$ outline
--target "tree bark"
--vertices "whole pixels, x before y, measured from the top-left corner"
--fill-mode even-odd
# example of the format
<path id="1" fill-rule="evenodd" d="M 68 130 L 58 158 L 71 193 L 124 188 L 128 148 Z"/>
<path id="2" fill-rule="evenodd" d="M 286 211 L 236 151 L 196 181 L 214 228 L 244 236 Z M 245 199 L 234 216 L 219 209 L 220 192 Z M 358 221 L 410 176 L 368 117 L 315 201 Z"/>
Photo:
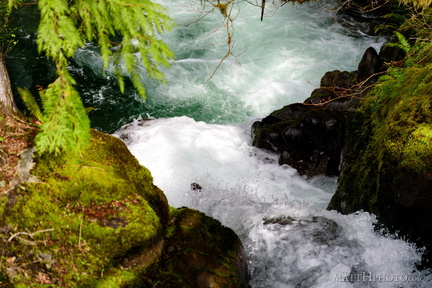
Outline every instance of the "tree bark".
<path id="1" fill-rule="evenodd" d="M 13 115 L 18 115 L 19 111 L 16 105 L 14 100 L 10 81 L 8 73 L 6 67 L 2 48 L 0 46 L 0 116 Z"/>

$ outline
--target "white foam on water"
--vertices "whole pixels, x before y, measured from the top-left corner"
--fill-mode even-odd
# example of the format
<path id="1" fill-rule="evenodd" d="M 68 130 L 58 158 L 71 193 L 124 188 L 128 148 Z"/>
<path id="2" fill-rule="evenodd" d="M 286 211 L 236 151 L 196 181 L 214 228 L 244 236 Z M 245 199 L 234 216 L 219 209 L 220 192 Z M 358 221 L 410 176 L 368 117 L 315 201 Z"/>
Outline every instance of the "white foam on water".
<path id="1" fill-rule="evenodd" d="M 209 124 L 184 117 L 147 120 L 136 120 L 118 130 L 115 135 L 123 139 L 140 163 L 150 170 L 154 178 L 154 183 L 163 190 L 172 206 L 187 206 L 201 211 L 219 220 L 238 234 L 244 245 L 250 261 L 252 287 L 401 287 L 428 287 L 424 273 L 416 272 L 415 263 L 419 261 L 421 253 L 410 244 L 399 239 L 381 236 L 374 231 L 375 217 L 366 212 L 346 215 L 324 210 L 335 189 L 336 178 L 317 177 L 308 180 L 298 175 L 294 168 L 277 165 L 277 156 L 252 147 L 250 134 L 247 129 L 250 123 L 241 126 Z M 395 281 L 379 281 L 396 274 L 402 277 L 421 277 L 422 281 L 413 282 Z M 192 190 L 191 183 L 198 183 Z M 351 283 L 343 280 L 354 279 Z M 373 281 L 364 281 L 372 277 Z"/>
<path id="2" fill-rule="evenodd" d="M 210 124 L 203 122 L 197 122 L 190 118 L 184 116 L 171 118 L 150 120 L 137 120 L 121 128 L 115 134 L 126 142 L 131 152 L 136 156 L 140 163 L 151 171 L 154 177 L 155 184 L 161 188 L 168 197 L 171 205 L 178 207 L 184 205 L 185 196 L 189 191 L 192 183 L 197 183 L 201 185 L 215 185 L 222 190 L 234 184 L 242 185 L 253 193 L 270 201 L 290 195 L 298 201 L 309 201 L 318 205 L 329 201 L 331 194 L 310 184 L 297 174 L 296 170 L 286 165 L 280 166 L 276 164 L 277 156 L 251 146 L 251 138 L 247 130 L 241 126 Z M 303 192 L 293 192 L 292 185 Z M 336 180 L 332 179 L 327 182 L 333 182 Z"/>

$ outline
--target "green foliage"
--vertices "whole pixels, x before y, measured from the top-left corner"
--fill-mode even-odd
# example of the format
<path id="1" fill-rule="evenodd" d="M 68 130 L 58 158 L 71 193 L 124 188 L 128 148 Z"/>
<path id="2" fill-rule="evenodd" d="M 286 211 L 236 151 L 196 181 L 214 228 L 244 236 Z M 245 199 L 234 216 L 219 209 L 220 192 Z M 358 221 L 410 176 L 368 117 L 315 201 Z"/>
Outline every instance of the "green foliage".
<path id="1" fill-rule="evenodd" d="M 140 75 L 141 67 L 145 69 L 150 77 L 163 81 L 165 77 L 159 69 L 160 65 L 168 67 L 173 54 L 168 47 L 159 37 L 162 32 L 171 28 L 173 24 L 171 19 L 166 15 L 163 7 L 149 0 L 130 0 L 126 2 L 119 0 L 79 0 L 75 1 L 61 0 L 37 0 L 40 13 L 40 19 L 37 36 L 38 51 L 55 62 L 58 77 L 56 81 L 41 93 L 43 105 L 42 129 L 36 140 L 36 145 L 39 153 L 56 153 L 80 151 L 87 145 L 89 137 L 89 122 L 79 96 L 74 87 L 75 82 L 68 72 L 69 59 L 73 57 L 77 49 L 89 42 L 96 42 L 99 47 L 105 70 L 114 64 L 113 70 L 119 82 L 121 91 L 124 91 L 124 77 L 129 77 L 140 95 L 145 99 L 145 88 Z M 21 0 L 9 0 L 4 10 L 20 7 Z"/>
<path id="2" fill-rule="evenodd" d="M 0 49 L 3 50 L 2 53 L 5 54 L 15 45 L 17 41 L 16 39 L 16 35 L 14 34 L 15 28 L 9 26 L 9 8 L 6 2 L 1 2 L 0 5 Z"/>
<path id="3" fill-rule="evenodd" d="M 408 5 L 412 5 L 415 9 L 422 10 L 424 10 L 430 8 L 432 3 L 432 0 L 398 0 L 403 4 Z"/>
<path id="4" fill-rule="evenodd" d="M 413 31 L 413 38 L 416 39 L 415 45 L 413 50 L 412 63 L 418 63 L 423 62 L 428 63 L 432 62 L 432 32 L 431 28 L 432 24 L 432 8 L 416 14 L 414 14 L 404 25 L 403 29 L 409 31 Z"/>
<path id="5" fill-rule="evenodd" d="M 359 111 L 365 113 L 370 122 L 374 155 L 382 162 L 384 158 L 396 161 L 401 167 L 421 174 L 432 165 L 432 116 L 430 95 L 432 95 L 432 59 L 422 56 L 430 54 L 430 41 L 423 41 L 427 39 L 432 39 L 432 34 L 427 23 L 416 17 L 416 21 L 410 18 L 410 22 L 405 24 L 405 28 L 410 27 L 415 27 L 413 37 L 418 39 L 413 46 L 401 33 L 396 32 L 399 42 L 395 46 L 404 50 L 408 55 L 405 61 L 405 67 L 391 67 L 386 75 L 381 77 L 375 87 L 367 97 L 363 106 Z M 418 35 L 422 35 L 421 39 Z"/>
<path id="6" fill-rule="evenodd" d="M 35 98 L 27 88 L 18 88 L 18 91 L 24 104 L 28 110 L 32 115 L 33 116 L 39 120 L 43 119 L 43 115 L 38 103 L 37 102 Z"/>
<path id="7" fill-rule="evenodd" d="M 400 5 L 400 2 L 397 0 L 390 0 L 385 8 L 388 13 L 380 17 L 384 20 L 379 24 L 374 27 L 374 32 L 380 36 L 393 35 L 395 30 L 396 32 L 402 24 L 408 19 L 411 9 L 404 5 Z"/>
<path id="8" fill-rule="evenodd" d="M 408 54 L 411 52 L 411 46 L 407 39 L 406 39 L 404 35 L 403 35 L 399 32 L 396 31 L 395 34 L 398 40 L 398 43 L 390 43 L 390 42 L 386 44 L 387 46 L 400 48 Z"/>
<path id="9" fill-rule="evenodd" d="M 84 0 L 76 1 L 72 4 L 65 0 L 39 0 L 39 7 L 41 11 L 41 20 L 38 32 L 38 44 L 39 50 L 44 52 L 55 61 L 60 63 L 68 57 L 73 57 L 75 51 L 85 43 L 92 41 L 97 41 L 104 64 L 104 69 L 107 69 L 111 61 L 116 64 L 115 71 L 122 88 L 124 84 L 121 64 L 123 64 L 141 96 L 145 97 L 145 89 L 140 78 L 138 65 L 142 64 L 150 76 L 159 80 L 163 80 L 163 75 L 158 68 L 159 65 L 169 66 L 169 59 L 174 56 L 166 44 L 158 38 L 158 35 L 172 26 L 171 19 L 164 14 L 165 11 L 163 7 L 148 0 L 130 0 L 127 4 L 117 0 L 108 0 L 100 1 Z"/>
<path id="10" fill-rule="evenodd" d="M 73 152 L 78 152 L 85 148 L 88 143 L 90 135 L 90 122 L 86 114 L 86 111 L 78 93 L 73 87 L 74 81 L 67 71 L 62 71 L 63 75 L 50 84 L 47 89 L 41 92 L 41 98 L 43 103 L 44 113 L 42 120 L 41 132 L 36 136 L 36 144 L 39 153 L 47 152 L 56 154 L 57 155 L 64 151 Z"/>
<path id="11" fill-rule="evenodd" d="M 421 173 L 432 166 L 432 114 L 430 98 L 432 94 L 432 63 L 422 68 L 413 67 L 406 71 L 402 86 L 398 93 L 393 105 L 387 110 L 385 127 L 387 141 L 386 145 L 388 150 L 400 164 L 403 167 Z"/>

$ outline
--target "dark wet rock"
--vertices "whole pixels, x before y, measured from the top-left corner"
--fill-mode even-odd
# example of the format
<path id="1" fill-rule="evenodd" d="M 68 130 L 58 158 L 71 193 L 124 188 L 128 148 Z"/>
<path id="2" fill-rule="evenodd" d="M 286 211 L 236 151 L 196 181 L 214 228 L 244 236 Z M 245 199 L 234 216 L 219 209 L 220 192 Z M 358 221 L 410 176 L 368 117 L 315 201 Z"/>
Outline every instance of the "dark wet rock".
<path id="1" fill-rule="evenodd" d="M 320 87 L 314 90 L 309 98 L 308 98 L 303 102 L 307 104 L 311 104 L 328 108 L 340 110 L 345 110 L 356 106 L 358 103 L 357 97 L 358 92 L 356 88 L 356 78 L 357 74 L 355 70 L 352 72 L 336 70 L 328 72 L 322 77 Z M 357 96 L 354 98 L 351 96 Z"/>
<path id="2" fill-rule="evenodd" d="M 173 211 L 171 220 L 168 229 L 168 233 L 162 259 L 147 272 L 145 276 L 151 284 L 157 282 L 163 287 L 183 287 L 192 288 L 197 287 L 201 288 L 212 287 L 249 287 L 247 259 L 241 243 L 236 234 L 229 228 L 222 226 L 220 222 L 207 216 L 200 212 L 185 207 Z"/>
<path id="3" fill-rule="evenodd" d="M 406 52 L 402 49 L 398 47 L 387 45 L 389 43 L 396 43 L 399 41 L 395 38 L 392 38 L 392 39 L 385 43 L 380 50 L 380 51 L 379 55 L 383 61 L 388 63 L 391 62 L 396 62 L 401 60 L 406 56 Z"/>
<path id="4" fill-rule="evenodd" d="M 279 165 L 287 164 L 298 170 L 300 174 L 311 176 L 322 174 L 330 176 L 339 175 L 339 169 L 340 155 L 345 135 L 345 116 L 342 112 L 312 105 L 296 104 L 292 104 L 272 113 L 272 114 L 261 121 L 253 124 L 254 136 L 255 134 L 253 145 L 279 154 Z"/>
<path id="5" fill-rule="evenodd" d="M 349 72 L 336 70 L 328 72 L 321 78 L 321 87 L 313 91 L 310 97 L 305 100 L 303 104 L 297 103 L 286 106 L 279 110 L 275 111 L 260 121 L 254 123 L 252 127 L 254 136 L 253 145 L 279 154 L 279 165 L 287 164 L 298 170 L 300 174 L 310 176 L 322 174 L 329 176 L 339 175 L 340 171 L 341 162 L 347 127 L 352 116 L 359 104 L 360 99 L 368 93 L 383 70 L 383 61 L 374 48 L 370 47 L 366 50 L 358 67 L 358 71 Z"/>
<path id="6" fill-rule="evenodd" d="M 277 226 L 292 226 L 293 231 L 301 231 L 305 238 L 310 239 L 314 242 L 321 244 L 330 245 L 338 244 L 343 237 L 343 228 L 338 225 L 335 221 L 321 216 L 313 216 L 305 218 L 299 219 L 294 218 L 290 216 L 283 215 L 283 216 L 274 217 L 262 219 L 265 226 L 271 226 L 275 229 L 278 229 Z"/>
<path id="7" fill-rule="evenodd" d="M 356 75 L 355 72 L 342 71 L 342 72 L 338 70 L 333 70 L 335 71 L 326 72 L 324 76 L 321 79 L 320 86 L 323 87 L 331 87 L 348 88 L 352 85 Z"/>
<path id="8" fill-rule="evenodd" d="M 358 66 L 357 79 L 358 82 L 374 83 L 380 76 L 376 74 L 383 71 L 383 61 L 375 49 L 370 46 L 365 52 Z"/>
<path id="9" fill-rule="evenodd" d="M 191 189 L 194 191 L 200 191 L 202 190 L 202 186 L 199 184 L 195 182 L 194 182 L 192 183 L 191 184 Z"/>
<path id="10" fill-rule="evenodd" d="M 304 103 L 320 106 L 327 108 L 341 110 L 355 110 L 358 106 L 360 98 L 364 97 L 385 69 L 384 62 L 374 48 L 369 47 L 364 53 L 357 70 L 352 72 L 335 70 L 327 72 L 321 79 L 320 88 L 315 89 L 312 93 L 310 97 L 305 100 Z"/>

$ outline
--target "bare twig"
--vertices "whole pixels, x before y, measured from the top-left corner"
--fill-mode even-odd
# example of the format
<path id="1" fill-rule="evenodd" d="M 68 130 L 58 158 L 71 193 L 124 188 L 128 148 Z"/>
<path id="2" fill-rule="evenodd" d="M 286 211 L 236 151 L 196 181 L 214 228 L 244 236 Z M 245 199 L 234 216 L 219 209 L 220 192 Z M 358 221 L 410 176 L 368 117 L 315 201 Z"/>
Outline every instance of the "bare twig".
<path id="1" fill-rule="evenodd" d="M 30 232 L 18 232 L 12 235 L 11 236 L 8 240 L 8 242 L 10 242 L 15 238 L 17 238 L 25 242 L 27 241 L 31 242 L 33 241 L 26 240 L 20 237 L 17 236 L 21 235 L 25 235 L 28 236 L 33 239 L 33 238 L 36 234 L 53 231 L 55 230 L 54 228 L 50 228 L 48 229 L 40 230 L 32 233 Z M 32 243 L 31 245 L 33 245 Z"/>
<path id="2" fill-rule="evenodd" d="M 79 233 L 78 246 L 79 250 L 81 247 L 81 243 L 82 227 L 83 219 L 81 218 L 79 229 Z"/>

